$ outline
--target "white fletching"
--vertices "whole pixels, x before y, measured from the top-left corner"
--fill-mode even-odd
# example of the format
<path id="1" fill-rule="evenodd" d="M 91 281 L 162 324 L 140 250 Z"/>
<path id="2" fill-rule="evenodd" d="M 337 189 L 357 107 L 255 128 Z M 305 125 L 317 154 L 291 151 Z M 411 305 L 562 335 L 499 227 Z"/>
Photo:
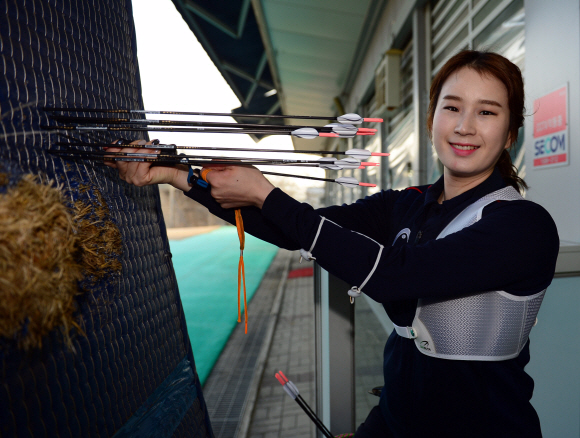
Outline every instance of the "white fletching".
<path id="1" fill-rule="evenodd" d="M 306 128 L 300 128 L 295 130 L 290 133 L 294 136 L 305 139 L 313 139 L 319 136 L 317 130 L 313 128 L 309 128 L 305 127 Z"/>
<path id="2" fill-rule="evenodd" d="M 371 156 L 371 152 L 369 150 L 363 149 L 350 149 L 343 153 L 346 155 L 360 159 L 365 159 Z"/>
<path id="3" fill-rule="evenodd" d="M 354 124 L 360 124 L 363 122 L 363 118 L 357 114 L 351 113 L 347 114 L 345 114 L 336 118 L 339 123 Z"/>
<path id="4" fill-rule="evenodd" d="M 348 157 L 340 160 L 336 160 L 335 164 L 340 165 L 344 168 L 347 169 L 355 169 L 359 168 L 361 165 L 361 161 L 353 157 Z"/>
<path id="5" fill-rule="evenodd" d="M 358 130 L 358 128 L 351 124 L 332 123 L 324 126 L 327 127 L 331 127 L 334 133 L 338 134 L 342 138 L 351 138 L 355 136 Z"/>
<path id="6" fill-rule="evenodd" d="M 335 182 L 347 187 L 357 187 L 359 184 L 358 180 L 353 177 L 342 177 L 335 179 Z"/>

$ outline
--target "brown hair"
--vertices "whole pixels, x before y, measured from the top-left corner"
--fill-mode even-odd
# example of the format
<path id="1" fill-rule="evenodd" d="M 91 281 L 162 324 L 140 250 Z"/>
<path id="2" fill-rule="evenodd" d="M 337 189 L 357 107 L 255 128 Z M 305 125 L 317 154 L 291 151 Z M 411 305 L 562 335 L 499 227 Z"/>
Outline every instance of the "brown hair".
<path id="1" fill-rule="evenodd" d="M 434 115 L 439 96 L 443 85 L 449 76 L 461 68 L 468 67 L 483 75 L 490 75 L 501 81 L 507 89 L 510 118 L 508 132 L 511 144 L 509 148 L 503 150 L 496 164 L 505 182 L 521 192 L 521 190 L 527 188 L 527 184 L 517 174 L 517 170 L 512 161 L 508 151 L 517 141 L 519 128 L 523 126 L 525 109 L 524 104 L 524 87 L 520 68 L 504 57 L 496 53 L 467 50 L 458 53 L 448 60 L 435 76 L 432 82 L 430 90 L 430 101 L 427 116 L 427 129 L 431 135 Z"/>

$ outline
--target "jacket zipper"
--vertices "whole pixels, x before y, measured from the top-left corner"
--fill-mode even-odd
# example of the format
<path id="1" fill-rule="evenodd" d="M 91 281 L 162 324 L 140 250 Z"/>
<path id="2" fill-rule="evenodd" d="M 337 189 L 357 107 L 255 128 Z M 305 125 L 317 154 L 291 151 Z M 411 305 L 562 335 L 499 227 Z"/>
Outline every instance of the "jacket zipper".
<path id="1" fill-rule="evenodd" d="M 422 231 L 419 231 L 416 236 L 414 243 L 415 244 L 417 244 L 422 236 Z"/>

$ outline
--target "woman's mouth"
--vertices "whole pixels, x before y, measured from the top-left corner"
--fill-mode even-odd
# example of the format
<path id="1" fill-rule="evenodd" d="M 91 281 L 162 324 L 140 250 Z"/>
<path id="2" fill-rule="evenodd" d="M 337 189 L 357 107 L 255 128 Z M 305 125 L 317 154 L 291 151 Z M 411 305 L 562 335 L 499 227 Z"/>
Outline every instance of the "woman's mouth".
<path id="1" fill-rule="evenodd" d="M 479 147 L 479 146 L 472 145 L 470 144 L 450 143 L 450 144 L 454 151 L 457 155 L 466 156 L 471 154 L 476 151 Z"/>

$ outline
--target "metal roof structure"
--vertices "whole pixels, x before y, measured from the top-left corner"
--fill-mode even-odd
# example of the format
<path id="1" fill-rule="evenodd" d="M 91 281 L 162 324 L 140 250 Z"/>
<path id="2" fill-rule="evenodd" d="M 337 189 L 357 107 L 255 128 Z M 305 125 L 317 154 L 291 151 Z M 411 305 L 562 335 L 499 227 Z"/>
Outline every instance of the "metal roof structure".
<path id="1" fill-rule="evenodd" d="M 243 122 L 243 114 L 337 115 L 343 112 L 340 101 L 335 100 L 346 93 L 356 76 L 360 62 L 387 0 L 257 0 L 171 0 L 243 105 L 233 111 L 241 115 L 235 118 Z M 293 138 L 295 148 L 321 148 L 319 143 Z"/>

